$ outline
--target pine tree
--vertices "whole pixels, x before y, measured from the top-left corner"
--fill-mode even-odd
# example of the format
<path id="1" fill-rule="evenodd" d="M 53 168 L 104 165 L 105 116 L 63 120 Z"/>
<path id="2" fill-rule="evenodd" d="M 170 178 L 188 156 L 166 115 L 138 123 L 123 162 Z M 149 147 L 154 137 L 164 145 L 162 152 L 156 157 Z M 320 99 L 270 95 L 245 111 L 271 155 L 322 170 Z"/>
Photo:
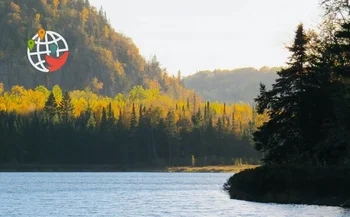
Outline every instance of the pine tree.
<path id="1" fill-rule="evenodd" d="M 222 138 L 224 134 L 224 128 L 223 124 L 222 119 L 221 117 L 218 117 L 217 124 L 217 131 L 220 138 Z"/>
<path id="2" fill-rule="evenodd" d="M 100 125 L 100 131 L 104 132 L 107 131 L 108 127 L 108 123 L 107 114 L 105 107 L 103 107 L 102 112 L 101 120 Z"/>
<path id="3" fill-rule="evenodd" d="M 172 161 L 172 151 L 173 147 L 172 146 L 176 137 L 177 133 L 177 129 L 175 119 L 175 115 L 173 111 L 169 111 L 166 118 L 165 122 L 166 128 L 166 132 L 168 139 L 168 149 L 169 157 L 168 155 L 169 165 L 171 165 Z"/>
<path id="4" fill-rule="evenodd" d="M 327 81 L 323 85 L 323 101 L 327 100 L 327 105 L 322 108 L 323 114 L 333 114 L 327 116 L 327 123 L 322 125 L 328 127 L 322 131 L 327 132 L 328 136 L 324 140 L 324 146 L 322 146 L 323 159 L 330 164 L 337 164 L 345 162 L 345 158 L 350 159 L 350 23 L 348 20 L 340 26 L 340 30 L 335 33 L 335 42 L 328 46 L 325 52 L 324 52 L 327 56 L 323 59 L 322 66 L 318 68 L 324 71 L 324 67 L 327 73 L 323 73 L 323 81 Z M 328 99 L 331 98 L 331 103 Z M 328 63 L 332 60 L 331 64 Z"/>
<path id="5" fill-rule="evenodd" d="M 202 118 L 201 109 L 199 106 L 197 113 L 193 115 L 192 116 L 192 122 L 195 126 L 196 127 L 200 127 L 202 124 L 203 119 Z"/>
<path id="6" fill-rule="evenodd" d="M 231 124 L 232 130 L 231 128 L 232 132 L 235 132 L 235 113 L 232 113 L 232 117 Z"/>
<path id="7" fill-rule="evenodd" d="M 288 63 L 288 67 L 278 72 L 279 77 L 274 85 L 272 90 L 266 91 L 265 86 L 261 85 L 260 90 L 260 94 L 256 100 L 259 112 L 268 111 L 271 119 L 261 127 L 259 131 L 254 134 L 257 150 L 264 152 L 268 152 L 264 160 L 265 163 L 282 163 L 302 161 L 301 158 L 306 157 L 300 153 L 307 153 L 302 149 L 306 146 L 304 136 L 304 130 L 301 126 L 305 124 L 305 120 L 308 116 L 308 112 L 305 108 L 307 107 L 307 92 L 306 92 L 308 81 L 307 59 L 306 48 L 308 40 L 304 32 L 303 26 L 301 23 L 297 29 L 294 44 L 289 49 L 292 54 Z"/>
<path id="8" fill-rule="evenodd" d="M 114 114 L 112 107 L 112 104 L 110 103 L 109 102 L 107 114 L 108 126 L 109 129 L 112 129 L 115 123 L 115 119 Z"/>
<path id="9" fill-rule="evenodd" d="M 70 119 L 72 117 L 72 113 L 74 108 L 71 102 L 71 98 L 68 91 L 64 91 L 63 96 L 63 98 L 61 102 L 59 107 L 59 111 L 61 118 L 64 123 L 67 123 Z"/>
<path id="10" fill-rule="evenodd" d="M 88 111 L 87 113 L 89 116 L 89 120 L 88 118 L 87 125 L 88 129 L 92 130 L 93 129 L 95 128 L 97 123 L 96 124 L 96 120 L 93 112 L 92 111 Z"/>
<path id="11" fill-rule="evenodd" d="M 132 110 L 130 122 L 130 127 L 131 131 L 132 131 L 136 130 L 137 126 L 137 122 L 136 113 L 134 102 L 132 105 Z"/>
<path id="12" fill-rule="evenodd" d="M 125 127 L 122 114 L 122 111 L 120 110 L 118 119 L 117 124 L 117 128 L 119 131 L 123 131 Z"/>
<path id="13" fill-rule="evenodd" d="M 48 99 L 45 104 L 44 111 L 45 111 L 47 115 L 49 120 L 51 120 L 55 114 L 57 114 L 58 109 L 55 97 L 53 93 L 54 92 L 51 92 L 48 98 Z"/>

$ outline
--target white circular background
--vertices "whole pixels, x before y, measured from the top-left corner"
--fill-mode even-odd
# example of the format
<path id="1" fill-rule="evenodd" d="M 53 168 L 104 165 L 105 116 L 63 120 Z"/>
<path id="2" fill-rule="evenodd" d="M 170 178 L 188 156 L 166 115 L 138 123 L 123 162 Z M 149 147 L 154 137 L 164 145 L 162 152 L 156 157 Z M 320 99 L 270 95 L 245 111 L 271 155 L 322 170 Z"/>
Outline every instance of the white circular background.
<path id="1" fill-rule="evenodd" d="M 49 48 L 49 44 L 55 43 L 56 44 L 58 48 L 56 52 L 57 58 L 61 52 L 65 52 L 69 51 L 68 45 L 64 38 L 59 34 L 55 32 L 51 31 L 46 31 L 45 37 L 43 41 L 41 41 L 39 35 L 37 34 L 32 38 L 35 42 L 36 46 L 36 52 L 31 52 L 29 48 L 27 48 L 27 55 L 30 62 L 33 67 L 42 72 L 48 73 L 49 69 L 46 68 L 44 64 L 46 61 L 41 59 L 40 55 L 44 54 L 49 55 L 51 52 Z M 62 41 L 64 43 L 65 47 L 66 48 L 62 48 L 58 47 L 58 41 Z M 38 62 L 34 63 L 31 57 L 36 55 L 38 58 Z M 40 45 L 45 45 L 46 47 L 45 51 L 40 51 Z M 48 35 L 50 35 L 53 40 L 52 41 L 48 41 Z"/>

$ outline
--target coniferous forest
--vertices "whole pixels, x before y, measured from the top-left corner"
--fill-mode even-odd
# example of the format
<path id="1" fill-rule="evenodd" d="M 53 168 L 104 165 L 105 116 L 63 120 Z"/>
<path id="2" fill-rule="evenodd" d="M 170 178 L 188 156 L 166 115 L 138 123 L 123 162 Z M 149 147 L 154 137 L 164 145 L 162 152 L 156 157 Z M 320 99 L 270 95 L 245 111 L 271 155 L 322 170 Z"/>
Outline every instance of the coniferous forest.
<path id="1" fill-rule="evenodd" d="M 1 88 L 0 101 L 0 133 L 2 140 L 0 147 L 0 163 L 16 162 L 20 163 L 65 164 L 108 164 L 133 165 L 141 163 L 145 165 L 207 165 L 249 163 L 258 163 L 261 156 L 253 147 L 252 132 L 267 119 L 267 115 L 258 115 L 255 110 L 247 104 L 234 104 L 230 105 L 215 103 L 203 102 L 195 95 L 185 100 L 179 100 L 160 94 L 159 89 L 152 89 L 146 90 L 139 86 L 134 87 L 127 95 L 119 94 L 112 98 L 95 94 L 88 88 L 83 91 L 62 91 L 60 87 L 56 86 L 50 91 L 43 86 L 28 90 L 16 85 L 11 90 L 4 92 Z"/>
<path id="2" fill-rule="evenodd" d="M 321 4 L 325 12 L 324 20 L 317 31 L 306 31 L 301 23 L 297 28 L 294 40 L 288 48 L 291 54 L 288 60 L 288 66 L 280 70 L 276 82 L 272 85 L 272 89 L 268 90 L 264 84 L 260 84 L 260 94 L 255 100 L 257 104 L 257 111 L 261 114 L 267 112 L 269 119 L 254 134 L 255 148 L 264 154 L 262 167 L 252 170 L 245 171 L 231 177 L 223 187 L 230 193 L 231 198 L 237 198 L 265 202 L 317 204 L 322 205 L 350 206 L 349 194 L 350 190 L 348 184 L 350 180 L 349 166 L 350 154 L 350 50 L 350 9 L 348 1 L 336 0 L 325 0 Z"/>
<path id="3" fill-rule="evenodd" d="M 301 23 L 297 28 L 293 44 L 288 48 L 291 53 L 287 67 L 278 72 L 279 77 L 271 90 L 266 90 L 265 85 L 260 84 L 260 95 L 256 98 L 258 113 L 267 112 L 270 118 L 254 135 L 256 149 L 267 153 L 263 161 L 268 164 L 299 163 L 312 163 L 322 165 L 332 164 L 339 165 L 348 163 L 350 156 L 350 115 L 349 87 L 350 69 L 350 19 L 338 20 L 334 18 L 339 24 L 334 21 L 333 26 L 326 25 L 325 28 L 334 28 L 333 31 L 323 32 L 319 35 L 314 32 L 306 32 Z M 345 13 L 350 15 L 350 7 L 344 7 Z M 338 13 L 338 7 L 328 13 Z M 326 20 L 330 22 L 334 20 Z"/>

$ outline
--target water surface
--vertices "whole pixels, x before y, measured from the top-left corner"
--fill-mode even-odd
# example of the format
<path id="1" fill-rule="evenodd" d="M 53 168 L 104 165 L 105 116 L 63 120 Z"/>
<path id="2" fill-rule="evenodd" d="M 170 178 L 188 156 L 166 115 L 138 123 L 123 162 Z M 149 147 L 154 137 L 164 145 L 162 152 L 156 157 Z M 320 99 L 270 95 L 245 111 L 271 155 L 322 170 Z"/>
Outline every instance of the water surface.
<path id="1" fill-rule="evenodd" d="M 319 217 L 350 216 L 350 210 L 336 207 L 297 205 L 283 205 L 256 203 L 229 199 L 228 195 L 222 191 L 222 184 L 233 174 L 225 173 L 0 173 L 0 216 L 119 216 L 123 217 L 130 216 L 172 216 L 176 217 L 187 216 L 195 216 L 202 217 L 207 216 L 232 217 L 239 216 L 260 217 L 315 216 Z"/>

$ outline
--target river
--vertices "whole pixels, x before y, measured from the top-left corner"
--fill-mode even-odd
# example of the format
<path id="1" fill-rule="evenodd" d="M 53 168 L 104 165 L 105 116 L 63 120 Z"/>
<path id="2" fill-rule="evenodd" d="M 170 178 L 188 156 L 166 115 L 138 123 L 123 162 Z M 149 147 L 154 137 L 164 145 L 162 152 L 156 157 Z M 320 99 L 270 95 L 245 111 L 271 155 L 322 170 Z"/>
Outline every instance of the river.
<path id="1" fill-rule="evenodd" d="M 233 174 L 225 173 L 0 173 L 0 216 L 110 216 L 130 217 L 141 216 L 172 216 L 176 217 L 187 216 L 194 216 L 203 217 L 207 216 L 230 217 L 242 216 L 251 217 L 318 216 L 316 217 L 350 216 L 350 210 L 337 207 L 298 205 L 283 205 L 256 203 L 229 199 L 228 195 L 222 191 L 222 184 Z"/>

